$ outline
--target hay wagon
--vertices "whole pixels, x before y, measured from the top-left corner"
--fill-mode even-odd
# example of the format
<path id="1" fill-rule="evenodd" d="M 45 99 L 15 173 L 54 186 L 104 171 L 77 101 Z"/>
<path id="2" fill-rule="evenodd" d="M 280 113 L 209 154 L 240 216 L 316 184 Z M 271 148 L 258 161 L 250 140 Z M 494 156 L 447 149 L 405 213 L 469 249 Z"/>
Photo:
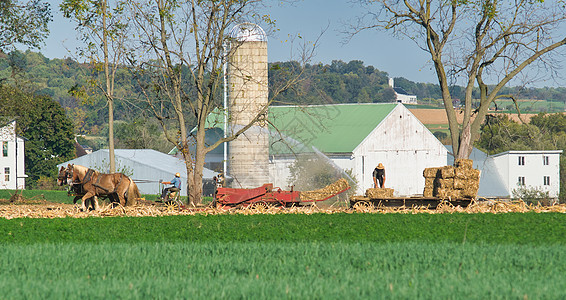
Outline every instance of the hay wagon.
<path id="1" fill-rule="evenodd" d="M 220 208 L 228 208 L 235 207 L 237 208 L 248 207 L 260 209 L 272 206 L 290 207 L 295 206 L 302 206 L 314 202 L 325 201 L 350 189 L 348 182 L 344 179 L 340 179 L 322 189 L 304 192 L 291 190 L 287 191 L 278 188 L 274 188 L 272 183 L 263 184 L 261 187 L 248 189 L 238 188 L 227 188 L 221 187 L 217 189 L 215 196 L 216 206 Z"/>
<path id="2" fill-rule="evenodd" d="M 432 197 L 415 196 L 407 197 L 380 197 L 372 198 L 365 196 L 352 196 L 349 201 L 350 207 L 357 211 L 364 211 L 380 207 L 425 207 L 431 209 L 436 209 L 440 203 L 448 203 L 455 206 L 467 207 L 471 202 L 473 198 L 461 198 L 457 199 Z"/>
<path id="3" fill-rule="evenodd" d="M 472 160 L 466 159 L 456 159 L 453 166 L 448 166 L 428 168 L 424 169 L 423 174 L 425 181 L 425 185 L 422 196 L 398 197 L 393 196 L 393 189 L 383 188 L 371 188 L 367 190 L 365 196 L 352 196 L 350 199 L 350 207 L 360 211 L 380 206 L 393 207 L 412 207 L 416 206 L 434 209 L 441 203 L 448 203 L 455 206 L 467 207 L 477 195 L 481 171 L 473 169 L 473 164 Z"/>

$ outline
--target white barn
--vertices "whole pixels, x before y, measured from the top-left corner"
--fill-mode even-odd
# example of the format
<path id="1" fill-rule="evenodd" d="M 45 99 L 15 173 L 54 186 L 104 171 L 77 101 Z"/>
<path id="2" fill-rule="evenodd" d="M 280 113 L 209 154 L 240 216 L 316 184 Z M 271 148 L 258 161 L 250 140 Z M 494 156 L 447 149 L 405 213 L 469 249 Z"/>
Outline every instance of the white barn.
<path id="1" fill-rule="evenodd" d="M 184 161 L 173 156 L 150 149 L 115 149 L 116 167 L 117 172 L 121 172 L 131 177 L 136 183 L 139 189 L 142 194 L 160 194 L 160 189 L 159 180 L 166 181 L 173 179 L 176 172 L 180 172 L 182 185 L 181 192 L 181 196 L 187 196 L 187 175 Z M 91 168 L 108 174 L 109 166 L 108 160 L 109 156 L 108 149 L 102 149 L 66 162 L 61 164 L 57 165 L 58 169 L 62 166 L 67 166 L 67 164 L 76 164 Z M 205 168 L 203 171 L 203 181 L 211 182 L 213 177 L 219 173 L 217 173 Z"/>
<path id="2" fill-rule="evenodd" d="M 16 121 L 12 119 L 12 121 L 0 123 L 0 189 L 25 189 L 25 179 L 27 176 L 25 173 L 24 139 L 16 135 Z"/>
<path id="3" fill-rule="evenodd" d="M 270 143 L 270 178 L 275 185 L 283 187 L 293 185 L 289 181 L 289 166 L 296 160 L 290 151 L 280 151 L 292 142 L 306 150 L 319 151 L 329 158 L 332 163 L 345 170 L 351 170 L 358 182 L 357 194 L 361 194 L 368 188 L 373 186 L 372 172 L 378 163 L 384 163 L 386 170 L 386 187 L 395 189 L 395 196 L 402 196 L 422 194 L 424 187 L 423 170 L 428 167 L 436 167 L 445 165 L 447 160 L 447 149 L 410 111 L 401 104 L 355 104 L 321 105 L 303 107 L 297 106 L 277 106 L 269 108 L 269 120 L 277 129 L 277 134 L 291 138 L 286 140 L 272 137 Z"/>

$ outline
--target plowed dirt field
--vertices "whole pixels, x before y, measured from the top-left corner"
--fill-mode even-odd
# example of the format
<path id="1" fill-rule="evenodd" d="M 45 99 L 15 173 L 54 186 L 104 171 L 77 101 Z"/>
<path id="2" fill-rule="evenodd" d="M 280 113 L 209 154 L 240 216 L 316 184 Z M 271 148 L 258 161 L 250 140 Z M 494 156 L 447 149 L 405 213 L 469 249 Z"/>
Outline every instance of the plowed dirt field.
<path id="1" fill-rule="evenodd" d="M 409 109 L 424 125 L 431 124 L 448 124 L 448 121 L 446 113 L 444 109 Z M 527 124 L 533 116 L 537 114 L 521 114 L 521 120 Z M 509 117 L 517 122 L 520 120 L 518 114 L 507 114 Z M 458 122 L 463 122 L 463 113 L 458 113 L 457 116 Z"/>

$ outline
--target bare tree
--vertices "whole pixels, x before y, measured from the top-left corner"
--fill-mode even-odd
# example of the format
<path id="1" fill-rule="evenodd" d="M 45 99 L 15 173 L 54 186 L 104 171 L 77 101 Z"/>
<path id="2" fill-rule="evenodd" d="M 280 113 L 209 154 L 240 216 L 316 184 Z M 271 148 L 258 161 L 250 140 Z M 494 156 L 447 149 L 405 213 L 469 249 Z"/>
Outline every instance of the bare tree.
<path id="1" fill-rule="evenodd" d="M 559 48 L 566 44 L 566 40 L 563 28 L 566 18 L 564 3 L 560 1 L 525 0 L 505 1 L 490 0 L 468 1 L 442 1 L 426 0 L 412 1 L 380 0 L 376 1 L 360 0 L 359 2 L 368 9 L 368 13 L 360 18 L 357 23 L 351 27 L 350 33 L 355 34 L 363 30 L 374 29 L 388 30 L 396 35 L 408 37 L 417 43 L 420 48 L 429 53 L 441 89 L 445 109 L 448 117 L 453 148 L 456 158 L 468 158 L 474 143 L 479 137 L 480 129 L 491 103 L 500 97 L 500 90 L 519 74 L 527 74 L 530 66 L 545 74 L 553 74 L 556 70 L 552 60 L 551 52 L 557 53 Z M 457 110 L 453 107 L 450 86 L 457 83 L 464 85 L 465 94 L 462 125 L 456 121 Z M 473 95 L 474 89 L 479 89 L 479 95 Z"/>
<path id="2" fill-rule="evenodd" d="M 94 68 L 92 86 L 105 96 L 108 106 L 108 122 L 109 130 L 108 134 L 109 156 L 109 170 L 111 174 L 116 171 L 115 165 L 114 144 L 114 116 L 115 84 L 116 73 L 123 57 L 123 45 L 124 39 L 127 34 L 127 28 L 126 24 L 122 18 L 123 3 L 114 2 L 112 8 L 107 0 L 65 0 L 60 6 L 61 10 L 66 18 L 68 18 L 77 23 L 77 30 L 81 36 L 81 40 L 85 43 L 85 47 L 79 51 L 80 56 L 87 59 Z M 102 71 L 104 75 L 103 79 L 99 79 L 98 73 Z"/>
<path id="3" fill-rule="evenodd" d="M 148 108 L 160 123 L 167 140 L 180 151 L 185 161 L 188 178 L 189 203 L 195 205 L 201 204 L 203 172 L 206 154 L 223 143 L 234 140 L 255 124 L 263 122 L 269 103 L 260 109 L 249 123 L 211 145 L 205 144 L 206 125 L 207 119 L 213 110 L 222 107 L 221 92 L 223 77 L 223 66 L 233 54 L 238 44 L 228 36 L 231 27 L 243 21 L 253 18 L 256 7 L 261 1 L 257 0 L 183 1 L 161 0 L 148 0 L 146 1 L 128 1 L 128 10 L 132 24 L 136 29 L 130 51 L 129 60 Z M 276 91 L 272 91 L 272 97 L 296 82 L 301 74 L 278 86 Z"/>

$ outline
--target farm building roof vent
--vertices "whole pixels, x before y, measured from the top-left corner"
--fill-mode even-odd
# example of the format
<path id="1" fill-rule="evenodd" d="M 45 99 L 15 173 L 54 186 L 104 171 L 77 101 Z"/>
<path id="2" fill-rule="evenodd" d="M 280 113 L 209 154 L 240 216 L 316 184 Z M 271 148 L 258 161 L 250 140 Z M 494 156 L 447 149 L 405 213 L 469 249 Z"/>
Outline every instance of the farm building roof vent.
<path id="1" fill-rule="evenodd" d="M 244 22 L 246 23 L 241 23 L 233 27 L 230 32 L 230 37 L 236 39 L 241 42 L 256 41 L 262 41 L 267 42 L 267 37 L 263 29 L 259 25 L 252 23 Z"/>

